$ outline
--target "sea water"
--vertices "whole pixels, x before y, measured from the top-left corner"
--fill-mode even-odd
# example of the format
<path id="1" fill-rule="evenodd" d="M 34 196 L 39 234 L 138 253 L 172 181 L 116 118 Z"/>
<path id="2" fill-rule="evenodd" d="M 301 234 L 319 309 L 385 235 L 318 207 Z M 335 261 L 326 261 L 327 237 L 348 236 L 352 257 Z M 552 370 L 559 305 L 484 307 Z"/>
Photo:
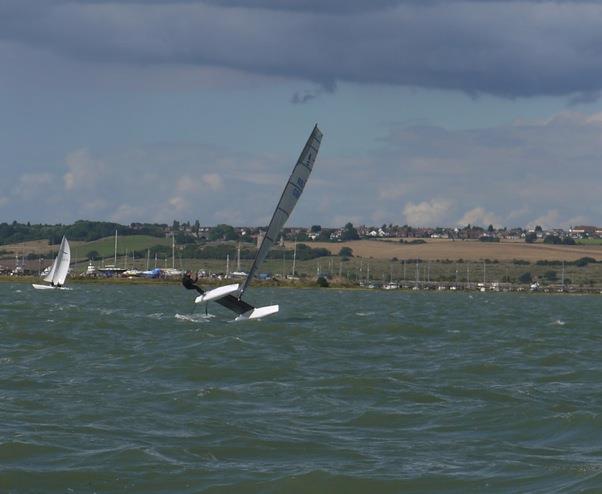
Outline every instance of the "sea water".
<path id="1" fill-rule="evenodd" d="M 331 493 L 602 492 L 602 298 L 593 296 L 433 292 L 249 289 L 249 301 L 264 305 L 280 303 L 282 312 L 263 321 L 232 322 L 232 315 L 216 304 L 194 308 L 193 294 L 178 286 L 71 285 L 72 291 L 37 291 L 23 284 L 1 284 L 0 289 L 0 492 L 81 493 L 281 493 L 326 492 Z"/>

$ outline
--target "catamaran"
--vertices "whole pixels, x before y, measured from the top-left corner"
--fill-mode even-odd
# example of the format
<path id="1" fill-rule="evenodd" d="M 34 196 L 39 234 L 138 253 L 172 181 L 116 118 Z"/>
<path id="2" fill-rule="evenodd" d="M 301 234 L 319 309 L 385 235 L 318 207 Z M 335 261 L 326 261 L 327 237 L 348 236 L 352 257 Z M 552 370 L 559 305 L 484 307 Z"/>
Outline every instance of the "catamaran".
<path id="1" fill-rule="evenodd" d="M 68 290 L 69 288 L 64 287 L 65 280 L 69 270 L 71 256 L 69 244 L 65 236 L 63 236 L 57 256 L 48 274 L 42 279 L 45 281 L 50 283 L 51 285 L 33 284 L 34 289 L 59 289 Z"/>
<path id="2" fill-rule="evenodd" d="M 293 210 L 303 191 L 313 167 L 321 142 L 322 134 L 316 125 L 312 131 L 299 157 L 287 182 L 256 255 L 251 268 L 242 284 L 233 284 L 219 287 L 205 292 L 195 299 L 195 303 L 206 303 L 210 301 L 214 301 L 238 314 L 236 321 L 262 318 L 279 312 L 279 305 L 274 305 L 256 308 L 241 299 L 267 255 Z"/>

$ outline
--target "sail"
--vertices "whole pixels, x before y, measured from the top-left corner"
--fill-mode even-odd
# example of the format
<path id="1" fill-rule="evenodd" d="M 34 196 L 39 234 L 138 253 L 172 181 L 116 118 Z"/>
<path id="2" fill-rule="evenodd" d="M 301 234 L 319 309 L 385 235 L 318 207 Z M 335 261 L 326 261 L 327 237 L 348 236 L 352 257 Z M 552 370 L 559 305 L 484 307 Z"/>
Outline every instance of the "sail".
<path id="1" fill-rule="evenodd" d="M 52 282 L 56 269 L 58 263 L 59 257 L 57 256 L 54 261 L 52 266 L 48 274 L 42 279 L 47 282 Z"/>
<path id="2" fill-rule="evenodd" d="M 316 124 L 306 143 L 286 185 L 255 258 L 252 266 L 240 290 L 239 298 L 252 280 L 255 274 L 265 259 L 271 247 L 276 240 L 281 230 L 291 214 L 298 200 L 302 193 L 313 167 L 321 143 L 322 135 Z"/>
<path id="3" fill-rule="evenodd" d="M 57 285 L 64 285 L 69 269 L 71 256 L 69 243 L 65 237 L 63 236 L 56 259 L 50 274 L 45 279 L 45 281 L 50 281 Z M 51 279 L 48 279 L 51 273 L 52 275 Z"/>

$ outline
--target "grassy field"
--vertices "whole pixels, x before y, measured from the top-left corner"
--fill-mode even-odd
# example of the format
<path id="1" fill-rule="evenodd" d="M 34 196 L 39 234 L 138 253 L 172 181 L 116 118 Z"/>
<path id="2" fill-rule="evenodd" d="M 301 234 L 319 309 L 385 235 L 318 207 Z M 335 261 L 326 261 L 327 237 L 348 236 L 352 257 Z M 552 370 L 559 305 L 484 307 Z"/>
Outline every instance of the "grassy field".
<path id="1" fill-rule="evenodd" d="M 483 242 L 475 240 L 462 241 L 462 240 L 427 239 L 425 244 L 403 244 L 398 241 L 359 240 L 341 243 L 327 243 L 313 242 L 309 244 L 313 247 L 322 247 L 330 250 L 332 254 L 337 254 L 343 246 L 352 248 L 354 256 L 382 260 L 401 259 L 420 259 L 425 261 L 446 260 L 460 260 L 473 262 L 485 260 L 511 261 L 516 259 L 534 262 L 539 260 L 562 261 L 573 261 L 583 257 L 591 257 L 602 261 L 602 245 L 598 244 L 573 246 L 545 244 L 541 242 L 530 244 L 523 241 Z M 293 244 L 286 244 L 291 249 Z"/>
<path id="2" fill-rule="evenodd" d="M 111 236 L 90 242 L 73 241 L 69 241 L 71 248 L 73 258 L 81 259 L 86 258 L 88 253 L 95 250 L 101 258 L 109 258 L 114 256 L 115 239 Z M 49 257 L 53 257 L 58 250 L 58 245 L 50 246 L 47 240 L 38 240 L 14 244 L 0 245 L 0 251 L 5 251 L 9 253 L 5 257 L 13 257 L 18 254 L 20 256 L 29 254 L 42 255 Z M 126 236 L 118 237 L 118 255 L 123 255 L 126 249 L 130 252 L 133 250 L 139 251 L 148 249 L 157 245 L 170 246 L 172 240 L 165 238 L 161 238 L 143 235 Z"/>
<path id="3" fill-rule="evenodd" d="M 118 253 L 123 254 L 126 249 L 130 252 L 135 251 L 143 251 L 151 248 L 157 245 L 167 246 L 171 246 L 171 239 L 142 235 L 136 235 L 134 236 L 126 236 L 118 237 L 118 244 L 117 249 Z M 114 255 L 115 243 L 114 237 L 107 237 L 88 243 L 80 243 L 77 247 L 80 252 L 80 257 L 86 256 L 89 251 L 98 251 L 100 258 L 109 258 Z"/>

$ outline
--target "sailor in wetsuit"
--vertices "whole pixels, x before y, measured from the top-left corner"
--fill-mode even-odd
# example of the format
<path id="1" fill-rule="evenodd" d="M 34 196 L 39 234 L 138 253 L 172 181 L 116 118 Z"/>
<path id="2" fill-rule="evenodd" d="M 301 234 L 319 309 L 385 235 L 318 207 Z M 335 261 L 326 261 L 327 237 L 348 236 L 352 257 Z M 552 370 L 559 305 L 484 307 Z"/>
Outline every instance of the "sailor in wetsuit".
<path id="1" fill-rule="evenodd" d="M 202 289 L 195 284 L 198 280 L 198 276 L 197 274 L 193 280 L 191 271 L 186 271 L 182 279 L 182 283 L 185 288 L 188 289 L 194 289 L 196 290 L 201 294 L 205 293 Z"/>

